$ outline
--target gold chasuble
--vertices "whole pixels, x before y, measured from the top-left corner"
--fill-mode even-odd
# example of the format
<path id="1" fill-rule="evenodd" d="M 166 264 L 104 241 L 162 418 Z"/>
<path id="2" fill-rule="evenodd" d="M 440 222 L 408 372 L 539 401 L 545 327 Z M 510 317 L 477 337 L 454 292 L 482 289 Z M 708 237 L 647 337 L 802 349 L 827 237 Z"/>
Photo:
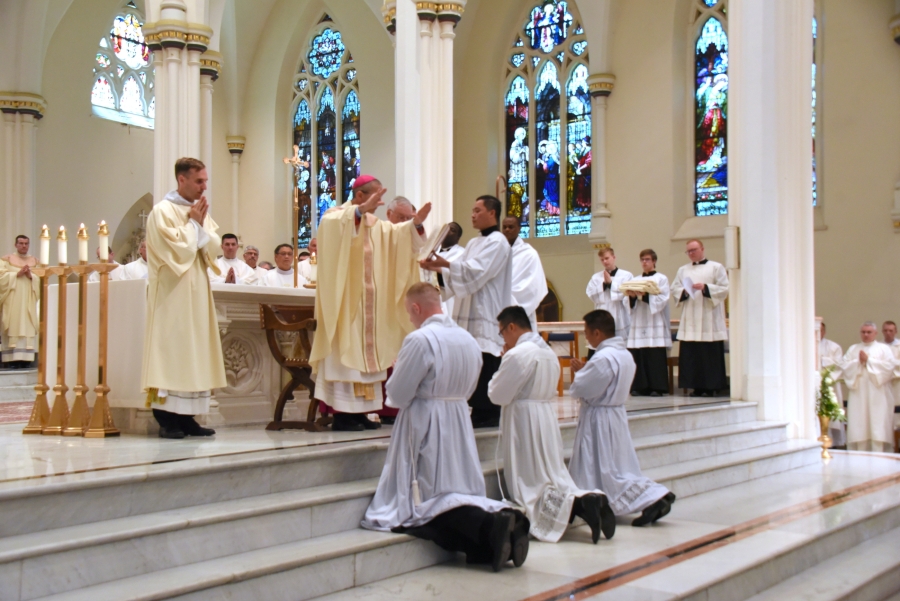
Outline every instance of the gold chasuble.
<path id="1" fill-rule="evenodd" d="M 154 206 L 149 216 L 146 230 L 148 271 L 147 316 L 143 362 L 142 385 L 150 393 L 148 399 L 157 408 L 177 413 L 191 414 L 204 413 L 203 407 L 208 406 L 209 390 L 227 386 L 221 342 L 207 270 L 214 263 L 212 259 L 220 250 L 218 227 L 210 215 L 206 216 L 202 229 L 189 218 L 190 205 L 178 196 L 183 204 L 170 200 L 171 193 L 164 200 Z"/>
<path id="2" fill-rule="evenodd" d="M 417 256 L 426 240 L 417 233 L 413 221 L 395 225 L 369 214 L 364 215 L 357 230 L 355 223 L 356 206 L 347 203 L 324 214 L 318 228 L 318 262 L 315 313 L 317 324 L 310 360 L 316 379 L 315 397 L 342 413 L 366 413 L 381 410 L 383 403 L 381 384 L 386 378 L 386 371 L 396 358 L 404 337 L 414 329 L 405 310 L 405 292 L 420 279 Z"/>
<path id="3" fill-rule="evenodd" d="M 24 264 L 16 265 L 11 257 L 5 257 L 0 260 L 0 336 L 2 336 L 2 361 L 32 361 L 34 357 L 38 327 L 37 307 L 40 291 L 40 279 L 34 274 L 32 278 L 16 276 Z M 30 265 L 34 266 L 33 259 Z"/>

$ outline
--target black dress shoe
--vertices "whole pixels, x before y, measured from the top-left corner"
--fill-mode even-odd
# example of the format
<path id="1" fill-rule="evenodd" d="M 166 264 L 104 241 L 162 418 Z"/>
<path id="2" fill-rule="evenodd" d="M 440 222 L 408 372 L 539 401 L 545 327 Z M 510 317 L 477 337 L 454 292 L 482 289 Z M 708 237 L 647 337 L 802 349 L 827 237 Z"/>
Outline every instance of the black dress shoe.
<path id="1" fill-rule="evenodd" d="M 515 525 L 510 539 L 512 560 L 515 567 L 521 567 L 524 563 L 528 553 L 529 547 L 529 537 L 530 523 L 526 516 L 520 511 L 514 511 L 515 515 Z"/>
<path id="2" fill-rule="evenodd" d="M 190 436 L 207 437 L 212 436 L 216 433 L 214 429 L 204 427 L 197 423 L 192 416 L 185 416 L 181 423 L 182 429 L 186 436 Z"/>
<path id="3" fill-rule="evenodd" d="M 175 429 L 163 427 L 161 426 L 159 430 L 159 437 L 165 439 L 185 439 L 185 434 L 183 431 Z"/>
<path id="4" fill-rule="evenodd" d="M 481 419 L 477 420 L 473 419 L 472 422 L 473 428 L 477 429 L 480 428 L 484 428 L 499 427 L 500 417 L 494 417 L 492 418 Z"/>
<path id="5" fill-rule="evenodd" d="M 663 395 L 657 391 L 651 391 L 649 394 L 650 397 L 660 397 Z"/>
<path id="6" fill-rule="evenodd" d="M 365 414 L 351 414 L 351 417 L 355 418 L 355 420 L 358 424 L 362 425 L 365 430 L 374 430 L 382 428 L 382 424 L 368 419 Z"/>
<path id="7" fill-rule="evenodd" d="M 705 395 L 705 391 L 704 391 L 696 389 L 691 392 L 689 396 L 692 397 L 701 397 Z"/>
<path id="8" fill-rule="evenodd" d="M 492 555 L 491 564 L 494 572 L 499 572 L 503 566 L 510 558 L 512 548 L 511 541 L 511 536 L 514 530 L 515 524 L 515 515 L 513 510 L 505 509 L 493 515 L 493 521 L 489 537 L 489 543 Z"/>
<path id="9" fill-rule="evenodd" d="M 611 539 L 615 535 L 616 521 L 615 516 L 609 505 L 608 499 L 605 495 L 592 493 L 584 496 L 579 499 L 579 516 L 586 521 L 591 529 L 592 537 L 592 542 L 595 544 L 599 541 L 601 532 L 607 539 Z"/>
<path id="10" fill-rule="evenodd" d="M 395 424 L 396 418 L 395 416 L 381 416 L 380 419 L 381 424 L 386 425 L 391 425 Z"/>
<path id="11" fill-rule="evenodd" d="M 637 527 L 641 527 L 655 522 L 670 511 L 670 504 L 663 498 L 662 498 L 643 510 L 642 514 L 632 522 L 632 526 Z"/>
<path id="12" fill-rule="evenodd" d="M 332 431 L 362 431 L 366 429 L 362 424 L 355 420 L 353 414 L 335 413 L 332 425 Z"/>

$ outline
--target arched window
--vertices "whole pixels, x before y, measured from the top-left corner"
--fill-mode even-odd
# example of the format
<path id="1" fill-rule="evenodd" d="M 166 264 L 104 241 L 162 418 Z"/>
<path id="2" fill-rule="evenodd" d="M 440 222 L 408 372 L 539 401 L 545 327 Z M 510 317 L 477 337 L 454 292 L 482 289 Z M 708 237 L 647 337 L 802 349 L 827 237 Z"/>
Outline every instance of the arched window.
<path id="1" fill-rule="evenodd" d="M 696 216 L 726 214 L 728 210 L 727 153 L 728 66 L 728 46 L 726 13 L 728 0 L 696 0 L 698 6 L 695 21 L 697 36 L 694 48 L 695 64 L 695 129 L 694 150 L 695 185 L 694 210 Z"/>
<path id="2" fill-rule="evenodd" d="M 591 222 L 591 107 L 588 89 L 587 42 L 572 4 L 563 0 L 545 0 L 532 7 L 522 28 L 516 35 L 508 56 L 504 102 L 505 161 L 507 181 L 507 214 L 521 219 L 521 237 L 549 237 L 590 233 Z"/>
<path id="3" fill-rule="evenodd" d="M 297 154 L 295 181 L 301 194 L 308 194 L 313 201 L 313 207 L 301 207 L 299 241 L 301 247 L 308 244 L 319 221 L 326 210 L 351 199 L 353 182 L 360 173 L 360 105 L 357 75 L 352 56 L 344 43 L 342 35 L 327 14 L 312 33 L 294 80 L 293 139 Z"/>
<path id="4" fill-rule="evenodd" d="M 131 125 L 153 129 L 155 116 L 154 71 L 152 64 L 152 56 L 142 33 L 143 19 L 133 2 L 127 2 L 113 20 L 109 35 L 101 38 L 95 58 L 91 94 L 92 113 L 99 117 Z"/>

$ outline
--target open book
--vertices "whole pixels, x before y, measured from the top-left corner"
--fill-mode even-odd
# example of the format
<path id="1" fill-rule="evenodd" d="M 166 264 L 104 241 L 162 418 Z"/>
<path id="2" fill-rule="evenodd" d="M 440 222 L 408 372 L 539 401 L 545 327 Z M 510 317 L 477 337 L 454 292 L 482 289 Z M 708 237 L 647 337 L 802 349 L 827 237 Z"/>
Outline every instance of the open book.
<path id="1" fill-rule="evenodd" d="M 429 237 L 425 245 L 418 256 L 418 260 L 424 260 L 430 258 L 440 250 L 443 242 L 450 230 L 449 224 L 444 224 L 441 228 L 434 231 Z"/>
<path id="2" fill-rule="evenodd" d="M 661 294 L 657 284 L 654 280 L 631 280 L 619 284 L 619 290 L 622 292 L 632 291 L 641 294 L 649 294 L 656 295 Z"/>

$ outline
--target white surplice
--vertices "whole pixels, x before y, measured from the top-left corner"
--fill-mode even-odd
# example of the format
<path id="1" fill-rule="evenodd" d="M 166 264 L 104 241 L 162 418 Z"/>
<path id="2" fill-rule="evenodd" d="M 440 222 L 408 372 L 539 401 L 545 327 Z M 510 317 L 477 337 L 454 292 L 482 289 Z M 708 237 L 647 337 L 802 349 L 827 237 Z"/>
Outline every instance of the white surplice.
<path id="1" fill-rule="evenodd" d="M 602 494 L 600 490 L 581 490 L 575 484 L 565 465 L 562 439 L 559 428 L 556 408 L 557 386 L 560 370 L 558 358 L 538 334 L 531 332 L 521 336 L 514 347 L 504 354 L 499 368 L 489 383 L 488 394 L 492 403 L 502 407 L 500 427 L 504 478 L 511 501 L 523 508 L 530 522 L 530 534 L 540 541 L 557 542 L 566 530 L 575 499 L 590 493 Z"/>
<path id="2" fill-rule="evenodd" d="M 627 341 L 631 317 L 628 307 L 628 298 L 619 289 L 619 284 L 633 279 L 633 274 L 618 267 L 611 276 L 611 282 L 608 289 L 604 284 L 604 270 L 593 275 L 587 286 L 586 293 L 594 304 L 595 308 L 605 310 L 613 316 L 616 326 L 616 335 Z"/>
<path id="3" fill-rule="evenodd" d="M 728 295 L 729 283 L 726 269 L 722 264 L 708 260 L 694 264 L 690 263 L 682 266 L 671 283 L 671 294 L 677 305 L 683 308 L 677 336 L 678 340 L 697 342 L 706 342 L 723 341 L 728 339 L 725 317 L 724 302 Z M 699 291 L 688 291 L 696 296 L 689 296 L 686 301 L 681 299 L 684 288 L 685 278 L 689 278 L 693 284 L 704 283 L 710 292 L 708 298 Z"/>
<path id="4" fill-rule="evenodd" d="M 225 283 L 229 269 L 234 269 L 235 277 L 235 284 L 250 285 L 256 285 L 257 279 L 254 269 L 248 266 L 243 260 L 238 258 L 228 259 L 223 256 L 217 258 L 215 262 L 221 273 L 217 276 L 211 269 L 208 272 L 210 283 Z"/>
<path id="5" fill-rule="evenodd" d="M 636 281 L 647 280 L 653 280 L 660 290 L 660 294 L 654 295 L 647 295 L 648 303 L 641 298 L 636 299 L 634 307 L 630 308 L 631 322 L 627 340 L 627 348 L 654 348 L 659 347 L 672 348 L 672 343 L 670 325 L 670 310 L 669 305 L 670 291 L 668 279 L 664 274 L 657 272 L 651 275 L 632 278 Z"/>
<path id="6" fill-rule="evenodd" d="M 148 279 L 149 273 L 148 263 L 142 258 L 138 257 L 137 259 L 115 270 L 110 274 L 118 272 L 120 273 L 120 280 L 129 280 Z"/>
<path id="7" fill-rule="evenodd" d="M 842 377 L 841 368 L 843 357 L 843 351 L 839 344 L 833 341 L 824 338 L 819 341 L 819 354 L 822 367 L 832 367 L 832 377 L 835 382 L 833 386 L 835 393 L 836 399 L 840 407 L 843 408 L 843 388 L 839 381 Z M 829 435 L 831 436 L 834 446 L 846 446 L 846 423 L 831 421 L 829 429 Z"/>
<path id="8" fill-rule="evenodd" d="M 447 248 L 443 248 L 438 251 L 437 254 L 449 262 L 452 262 L 461 257 L 465 250 L 465 248 L 459 244 L 455 244 Z M 456 318 L 454 313 L 455 307 L 455 298 L 451 296 L 448 296 L 442 300 L 442 307 L 445 314 L 452 317 L 455 321 Z M 433 271 L 432 274 L 435 282 L 437 279 Z M 422 281 L 430 281 L 424 279 Z"/>
<path id="9" fill-rule="evenodd" d="M 442 269 L 442 277 L 447 295 L 456 297 L 454 309 L 456 322 L 473 336 L 484 353 L 500 356 L 504 343 L 497 326 L 496 316 L 505 308 L 513 304 L 511 286 L 512 274 L 511 247 L 504 235 L 495 228 L 491 228 L 491 234 L 477 236 L 469 241 L 460 257 L 450 263 L 450 267 Z"/>
<path id="10" fill-rule="evenodd" d="M 253 268 L 256 276 L 256 284 L 259 285 L 262 280 L 268 272 L 268 270 L 262 267 L 257 266 L 256 268 Z"/>
<path id="11" fill-rule="evenodd" d="M 599 345 L 595 353 L 582 369 L 577 372 L 569 390 L 571 397 L 580 399 L 581 407 L 569 469 L 575 483 L 583 489 L 600 489 L 605 493 L 615 514 L 620 515 L 642 511 L 670 492 L 663 486 L 643 476 L 630 433 L 625 406 L 636 369 L 633 358 L 626 348 L 623 339 L 617 336 L 606 340 Z"/>
<path id="12" fill-rule="evenodd" d="M 298 274 L 304 277 L 307 282 L 311 279 L 312 271 L 312 265 L 309 258 L 298 262 L 297 266 Z"/>
<path id="13" fill-rule="evenodd" d="M 894 399 L 890 384 L 896 365 L 894 354 L 889 346 L 879 342 L 855 344 L 849 348 L 842 361 L 842 375 L 849 389 L 848 409 L 847 442 L 848 450 L 877 451 L 890 452 L 893 448 L 893 421 Z M 859 359 L 859 351 L 865 351 L 868 357 L 866 365 L 862 365 Z"/>
<path id="14" fill-rule="evenodd" d="M 900 428 L 900 413 L 897 413 L 896 408 L 900 406 L 900 344 L 896 338 L 895 341 L 889 345 L 894 355 L 896 364 L 895 367 L 892 382 L 892 393 L 894 398 L 895 410 L 893 417 L 893 428 L 896 429 Z"/>
<path id="15" fill-rule="evenodd" d="M 294 273 L 293 269 L 287 270 L 282 270 L 277 267 L 271 270 L 268 270 L 263 279 L 258 282 L 257 286 L 293 288 L 294 284 Z M 307 283 L 306 279 L 298 271 L 297 285 L 300 287 Z"/>
<path id="16" fill-rule="evenodd" d="M 517 237 L 512 246 L 512 295 L 515 304 L 521 306 L 528 314 L 533 332 L 537 330 L 536 310 L 548 292 L 546 278 L 538 252 L 530 245 Z"/>
<path id="17" fill-rule="evenodd" d="M 472 336 L 454 323 L 450 317 L 440 314 L 428 318 L 418 330 L 412 332 L 404 339 L 391 377 L 386 385 L 389 406 L 400 408 L 391 436 L 385 463 L 376 492 L 362 522 L 364 528 L 386 531 L 399 527 L 416 527 L 425 524 L 438 515 L 461 506 L 476 506 L 493 513 L 508 506 L 488 498 L 466 400 L 475 389 L 482 362 L 481 351 Z M 416 506 L 413 492 L 413 481 L 417 482 L 421 503 Z"/>

